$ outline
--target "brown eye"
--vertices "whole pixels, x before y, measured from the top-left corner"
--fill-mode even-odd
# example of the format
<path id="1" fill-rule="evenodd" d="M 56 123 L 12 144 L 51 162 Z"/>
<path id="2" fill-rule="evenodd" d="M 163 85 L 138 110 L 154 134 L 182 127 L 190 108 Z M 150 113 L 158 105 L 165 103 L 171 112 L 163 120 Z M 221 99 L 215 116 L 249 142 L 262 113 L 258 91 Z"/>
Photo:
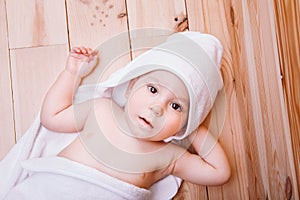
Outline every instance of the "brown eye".
<path id="1" fill-rule="evenodd" d="M 171 103 L 172 110 L 173 109 L 177 111 L 181 111 L 181 106 L 179 104 L 175 103 Z"/>
<path id="2" fill-rule="evenodd" d="M 157 89 L 156 88 L 152 86 L 148 86 L 148 89 L 152 94 L 156 94 L 157 93 Z"/>

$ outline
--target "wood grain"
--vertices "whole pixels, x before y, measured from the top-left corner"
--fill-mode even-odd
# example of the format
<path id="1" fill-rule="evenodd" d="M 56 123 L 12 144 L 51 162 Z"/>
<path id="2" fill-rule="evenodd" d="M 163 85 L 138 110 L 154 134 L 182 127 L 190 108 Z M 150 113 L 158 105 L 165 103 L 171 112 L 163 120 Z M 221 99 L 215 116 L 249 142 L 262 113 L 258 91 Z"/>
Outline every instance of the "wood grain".
<path id="1" fill-rule="evenodd" d="M 203 200 L 207 200 L 208 198 L 207 194 L 206 187 L 200 187 L 194 184 L 188 183 L 189 182 L 184 182 L 181 186 L 177 194 L 173 199 L 176 200 L 197 200 L 195 199 Z"/>
<path id="2" fill-rule="evenodd" d="M 239 96 L 241 108 L 248 108 L 242 113 L 246 113 L 245 120 L 242 125 L 248 128 L 250 132 L 245 132 L 246 151 L 249 152 L 247 163 L 253 170 L 249 177 L 250 184 L 252 188 L 250 192 L 250 198 L 273 198 L 285 199 L 285 182 L 287 176 L 292 176 L 295 172 L 293 160 L 291 158 L 290 134 L 288 128 L 287 119 L 284 114 L 285 110 L 283 103 L 283 97 L 279 71 L 279 62 L 277 53 L 274 20 L 271 13 L 265 12 L 273 9 L 271 2 L 253 1 L 233 1 L 233 10 L 234 16 L 239 16 L 241 20 L 237 22 L 238 29 L 235 30 L 236 53 L 241 60 L 237 62 L 236 74 L 239 74 L 242 79 L 236 81 L 239 91 Z M 296 186 L 296 182 L 292 182 Z"/>
<path id="3" fill-rule="evenodd" d="M 281 89 L 278 85 L 280 82 L 278 78 L 276 47 L 274 37 L 267 37 L 266 33 L 274 32 L 274 23 L 273 18 L 266 14 L 265 10 L 272 10 L 271 6 L 266 3 L 251 2 L 241 1 L 237 2 L 233 1 L 233 5 L 218 2 L 206 1 L 187 1 L 187 7 L 189 19 L 189 26 L 191 30 L 197 30 L 216 34 L 221 40 L 225 48 L 224 56 L 225 62 L 222 67 L 225 80 L 225 85 L 227 97 L 231 100 L 237 98 L 228 108 L 229 116 L 233 116 L 227 121 L 231 125 L 230 129 L 222 129 L 226 132 L 231 130 L 235 133 L 243 133 L 242 137 L 234 133 L 231 141 L 229 137 L 222 135 L 220 142 L 228 145 L 227 151 L 231 147 L 240 146 L 245 153 L 238 157 L 232 158 L 236 161 L 231 162 L 234 172 L 236 168 L 234 164 L 238 163 L 239 170 L 236 171 L 240 180 L 234 180 L 235 174 L 233 176 L 232 185 L 228 184 L 224 185 L 222 197 L 218 191 L 209 189 L 209 197 L 215 199 L 232 199 L 232 191 L 239 190 L 233 195 L 241 194 L 245 199 L 248 195 L 252 198 L 262 198 L 280 196 L 284 198 L 285 194 L 284 189 L 285 182 L 284 178 L 279 178 L 276 173 L 280 172 L 282 177 L 288 173 L 292 176 L 294 170 L 289 148 L 289 134 L 283 113 Z M 253 54 L 242 58 L 249 61 L 247 65 L 236 59 L 243 55 L 243 46 L 246 51 L 252 51 Z M 275 127 L 274 120 L 264 120 L 273 118 L 281 118 L 280 135 Z M 282 168 L 273 169 L 274 162 L 286 169 L 286 163 L 290 163 L 287 171 L 280 169 Z M 234 151 L 229 153 L 229 156 L 237 156 L 238 149 L 234 149 Z M 277 101 L 270 101 L 269 96 L 278 95 Z M 275 112 L 279 112 L 279 115 L 270 113 L 268 117 L 264 116 L 267 112 Z M 263 68 L 262 66 L 269 66 L 268 62 L 273 62 L 273 67 Z M 252 66 L 261 67 L 261 71 L 257 72 Z M 278 178 L 276 187 L 272 182 L 275 177 Z M 227 76 L 230 71 L 239 76 L 232 76 Z M 257 139 L 253 141 L 253 133 L 257 133 Z M 238 68 L 244 65 L 248 71 Z M 189 8 L 197 8 L 198 12 L 193 9 L 189 13 Z M 247 174 L 248 178 L 242 178 L 243 174 Z M 262 110 L 252 112 L 259 107 Z M 275 155 L 267 155 L 274 151 Z M 195 21 L 191 16 L 197 16 Z M 275 161 L 269 158 L 275 156 Z M 255 106 L 245 110 L 249 106 Z M 250 153 L 250 157 L 244 156 Z M 235 47 L 232 43 L 237 42 Z M 237 185 L 242 188 L 236 189 Z M 280 158 L 277 157 L 280 151 Z M 259 15 L 257 19 L 253 17 Z M 261 44 L 256 42 L 261 40 Z M 265 76 L 260 76 L 263 72 Z M 281 151 L 281 149 L 286 149 L 286 151 Z M 253 49 L 259 50 L 254 52 Z M 269 47 L 269 51 L 265 50 Z M 261 188 L 265 188 L 266 192 Z M 272 137 L 269 136 L 273 133 Z"/>
<path id="4" fill-rule="evenodd" d="M 101 44 L 104 41 L 115 35 L 119 34 L 122 32 L 127 31 L 127 15 L 125 1 L 108 1 L 86 0 L 67 0 L 68 20 L 70 43 L 71 47 L 80 45 L 87 46 L 94 48 Z"/>
<path id="5" fill-rule="evenodd" d="M 300 191 L 300 134 L 299 136 L 300 128 L 300 81 L 299 77 L 300 73 L 300 23 L 300 6 L 299 1 L 293 0 L 295 1 L 274 1 L 275 11 L 277 41 L 280 61 L 280 65 L 282 78 L 282 83 L 284 92 L 285 102 L 287 110 L 291 134 L 296 173 L 298 182 L 298 191 Z"/>
<path id="6" fill-rule="evenodd" d="M 187 23 L 184 23 L 187 19 L 184 0 L 176 0 L 164 1 L 154 0 L 150 1 L 144 0 L 132 0 L 127 2 L 128 16 L 129 26 L 130 30 L 139 28 L 152 27 L 172 30 L 177 31 L 182 31 L 187 29 Z"/>
<path id="7" fill-rule="evenodd" d="M 13 95 L 15 108 L 16 138 L 19 139 L 22 134 L 28 129 L 36 117 L 41 107 L 43 98 L 51 84 L 55 81 L 56 78 L 65 66 L 65 63 L 68 49 L 68 45 L 55 45 L 53 46 L 37 47 L 11 50 L 10 54 L 11 58 L 12 77 Z"/>
<path id="8" fill-rule="evenodd" d="M 64 0 L 21 0 L 23 1 L 15 0 L 7 0 L 6 3 L 8 24 L 9 42 L 9 48 L 17 48 L 39 46 L 45 45 L 62 44 L 66 44 L 68 39 L 67 32 L 65 7 Z"/>
<path id="9" fill-rule="evenodd" d="M 1 70 L 0 77 L 0 131 L 1 129 L 0 136 L 0 161 L 15 142 L 14 124 L 13 115 L 13 104 L 11 84 L 10 77 L 11 73 L 10 72 L 10 67 L 9 54 L 8 43 L 7 30 L 6 13 L 5 4 L 4 0 L 0 0 L 0 72 Z"/>

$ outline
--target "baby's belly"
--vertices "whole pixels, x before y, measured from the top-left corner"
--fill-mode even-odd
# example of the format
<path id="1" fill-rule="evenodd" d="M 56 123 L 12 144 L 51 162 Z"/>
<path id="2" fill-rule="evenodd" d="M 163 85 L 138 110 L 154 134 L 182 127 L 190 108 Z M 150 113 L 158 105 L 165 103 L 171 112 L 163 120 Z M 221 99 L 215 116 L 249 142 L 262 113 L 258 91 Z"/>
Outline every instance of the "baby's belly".
<path id="1" fill-rule="evenodd" d="M 116 170 L 109 167 L 96 160 L 86 151 L 78 137 L 77 139 L 58 154 L 60 156 L 85 165 L 96 169 L 108 175 L 119 179 L 126 182 L 142 188 L 149 189 L 150 186 L 159 180 L 170 174 L 169 167 L 154 171 L 150 172 L 140 173 L 129 173 L 121 171 Z"/>
<path id="2" fill-rule="evenodd" d="M 143 173 L 139 173 L 133 174 L 135 173 L 129 173 L 117 171 L 103 165 L 102 165 L 99 163 L 95 168 L 100 171 L 106 174 L 119 179 L 128 183 L 132 184 L 141 188 L 149 189 L 152 184 L 153 184 L 160 179 L 163 178 L 160 174 L 162 173 L 158 171 L 152 172 Z"/>

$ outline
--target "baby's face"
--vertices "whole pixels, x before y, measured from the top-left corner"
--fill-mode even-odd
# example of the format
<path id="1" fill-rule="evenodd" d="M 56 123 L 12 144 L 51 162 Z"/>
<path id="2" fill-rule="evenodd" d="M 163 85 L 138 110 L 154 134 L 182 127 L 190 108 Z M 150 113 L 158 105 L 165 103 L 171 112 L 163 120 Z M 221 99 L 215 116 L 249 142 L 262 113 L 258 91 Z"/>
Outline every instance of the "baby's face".
<path id="1" fill-rule="evenodd" d="M 125 114 L 128 126 L 129 126 L 132 136 L 154 141 L 160 141 L 174 135 L 186 125 L 189 107 L 189 96 L 186 88 L 183 82 L 177 76 L 170 72 L 161 70 L 157 70 L 146 74 L 132 81 L 129 85 L 127 93 L 127 103 L 125 107 Z"/>

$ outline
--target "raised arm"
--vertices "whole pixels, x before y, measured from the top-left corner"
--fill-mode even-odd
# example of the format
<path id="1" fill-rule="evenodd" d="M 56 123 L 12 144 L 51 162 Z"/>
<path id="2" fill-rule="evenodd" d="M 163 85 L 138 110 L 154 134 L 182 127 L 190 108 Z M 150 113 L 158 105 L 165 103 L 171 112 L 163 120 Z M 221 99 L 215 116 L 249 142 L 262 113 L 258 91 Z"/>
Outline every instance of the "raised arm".
<path id="1" fill-rule="evenodd" d="M 91 72 L 97 62 L 98 56 L 98 51 L 93 51 L 89 48 L 81 47 L 77 47 L 72 49 L 68 56 L 65 69 L 61 73 L 55 82 L 51 87 L 47 93 L 44 99 L 41 112 L 41 121 L 44 126 L 49 129 L 54 131 L 63 132 L 73 132 L 80 131 L 83 127 L 85 119 L 89 110 L 89 104 L 88 102 L 73 106 L 73 97 L 80 83 L 82 78 Z M 76 109 L 78 114 L 74 115 L 74 109 Z"/>
<path id="2" fill-rule="evenodd" d="M 201 185 L 219 185 L 225 183 L 230 177 L 231 173 L 229 163 L 225 154 L 221 146 L 213 136 L 209 132 L 205 127 L 200 127 L 195 133 L 189 136 L 192 143 L 192 145 L 198 154 L 192 154 L 188 152 L 185 153 L 175 162 L 172 174 L 190 182 Z"/>

